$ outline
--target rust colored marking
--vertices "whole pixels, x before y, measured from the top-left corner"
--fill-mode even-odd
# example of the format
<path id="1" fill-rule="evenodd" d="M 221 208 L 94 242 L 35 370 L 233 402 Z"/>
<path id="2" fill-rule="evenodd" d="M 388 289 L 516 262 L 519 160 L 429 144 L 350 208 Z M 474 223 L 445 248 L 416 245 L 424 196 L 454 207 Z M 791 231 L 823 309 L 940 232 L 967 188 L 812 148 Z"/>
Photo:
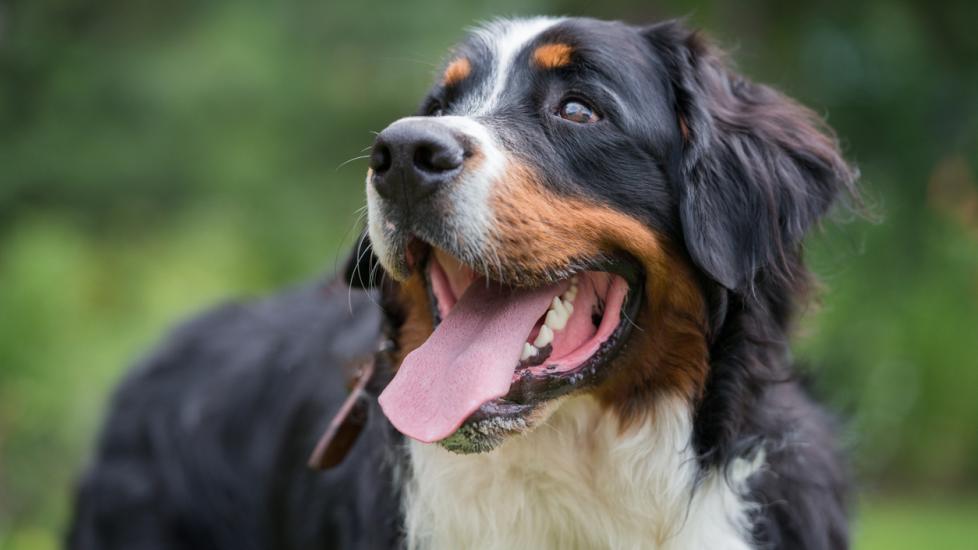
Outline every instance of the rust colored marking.
<path id="1" fill-rule="evenodd" d="M 529 284 L 541 282 L 544 274 L 555 273 L 578 260 L 623 251 L 640 261 L 645 273 L 645 303 L 635 322 L 627 348 L 615 360 L 615 373 L 593 392 L 600 401 L 617 412 L 624 428 L 651 411 L 652 398 L 662 392 L 678 393 L 691 401 L 700 398 L 708 371 L 707 313 L 705 300 L 689 260 L 681 250 L 636 219 L 609 207 L 574 198 L 558 196 L 542 186 L 531 169 L 520 167 L 510 170 L 506 180 L 499 183 L 491 200 L 496 217 L 498 235 L 495 247 L 506 278 Z"/>
<path id="2" fill-rule="evenodd" d="M 398 301 L 404 309 L 404 321 L 397 330 L 396 338 L 398 345 L 394 355 L 394 364 L 399 366 L 406 355 L 417 348 L 433 333 L 434 323 L 429 305 L 427 289 L 420 273 L 414 272 L 408 280 L 398 286 Z"/>
<path id="3" fill-rule="evenodd" d="M 532 61 L 538 68 L 545 69 L 554 69 L 566 66 L 570 64 L 573 51 L 572 46 L 562 43 L 551 43 L 540 46 L 533 52 Z"/>
<path id="4" fill-rule="evenodd" d="M 442 82 L 444 86 L 452 86 L 457 84 L 469 76 L 472 68 L 469 60 L 464 57 L 460 57 L 453 60 L 446 68 L 444 73 Z"/>

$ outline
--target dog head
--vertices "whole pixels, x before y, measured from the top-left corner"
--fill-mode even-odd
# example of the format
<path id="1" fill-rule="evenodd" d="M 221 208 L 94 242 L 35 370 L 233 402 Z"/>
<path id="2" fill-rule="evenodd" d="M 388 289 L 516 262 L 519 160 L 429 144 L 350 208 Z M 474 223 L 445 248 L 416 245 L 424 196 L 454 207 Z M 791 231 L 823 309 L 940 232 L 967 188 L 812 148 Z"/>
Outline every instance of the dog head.
<path id="1" fill-rule="evenodd" d="M 675 392 L 693 401 L 701 395 L 710 366 L 710 343 L 731 298 L 749 300 L 759 287 L 794 278 L 803 235 L 855 178 L 831 135 L 813 113 L 774 90 L 738 76 L 705 40 L 675 21 L 644 28 L 594 19 L 537 19 L 493 22 L 475 31 L 453 50 L 417 114 L 394 122 L 376 137 L 367 178 L 368 230 L 350 265 L 351 279 L 367 286 L 377 264 L 392 280 L 398 372 L 379 400 L 392 423 L 407 436 L 462 452 L 484 451 L 544 420 L 567 394 L 589 392 L 627 421 L 639 417 L 658 394 Z"/>

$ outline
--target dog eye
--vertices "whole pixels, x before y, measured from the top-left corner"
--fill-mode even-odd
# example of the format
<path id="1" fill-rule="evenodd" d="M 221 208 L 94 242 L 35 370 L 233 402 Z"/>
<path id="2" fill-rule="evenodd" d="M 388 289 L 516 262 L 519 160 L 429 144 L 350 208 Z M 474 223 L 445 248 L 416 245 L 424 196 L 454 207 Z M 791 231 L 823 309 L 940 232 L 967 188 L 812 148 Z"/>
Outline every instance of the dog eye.
<path id="1" fill-rule="evenodd" d="M 564 100 L 559 109 L 558 114 L 563 119 L 573 122 L 585 124 L 597 122 L 599 118 L 592 107 L 580 100 L 574 99 Z"/>

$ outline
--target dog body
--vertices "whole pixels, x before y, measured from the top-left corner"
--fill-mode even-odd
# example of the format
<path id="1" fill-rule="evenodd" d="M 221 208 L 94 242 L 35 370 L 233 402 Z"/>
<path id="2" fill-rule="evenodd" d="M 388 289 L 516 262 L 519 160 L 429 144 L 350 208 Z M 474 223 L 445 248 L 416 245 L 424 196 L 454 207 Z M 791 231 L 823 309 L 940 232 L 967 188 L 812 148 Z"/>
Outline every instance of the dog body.
<path id="1" fill-rule="evenodd" d="M 700 36 L 673 22 L 642 28 L 587 19 L 538 19 L 493 22 L 474 32 L 453 51 L 417 115 L 396 121 L 376 138 L 367 179 L 368 228 L 340 277 L 327 285 L 210 316 L 186 329 L 120 389 L 93 466 L 81 490 L 72 539 L 76 548 L 112 548 L 114 542 L 177 541 L 182 547 L 499 548 L 846 548 L 848 479 L 828 419 L 795 379 L 787 346 L 791 323 L 810 286 L 800 239 L 856 177 L 815 115 L 775 91 L 742 78 Z M 299 466 L 315 435 L 343 399 L 344 366 L 378 350 L 374 359 L 384 384 L 367 392 L 367 426 L 340 466 L 318 477 Z"/>

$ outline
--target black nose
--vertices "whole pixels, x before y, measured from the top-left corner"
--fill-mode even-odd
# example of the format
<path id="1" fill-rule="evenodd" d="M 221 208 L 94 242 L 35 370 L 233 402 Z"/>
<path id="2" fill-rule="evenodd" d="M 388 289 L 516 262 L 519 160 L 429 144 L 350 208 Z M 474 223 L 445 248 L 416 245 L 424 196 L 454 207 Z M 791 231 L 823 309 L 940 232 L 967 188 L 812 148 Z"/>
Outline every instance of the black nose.
<path id="1" fill-rule="evenodd" d="M 460 173 L 465 156 L 465 149 L 449 128 L 428 120 L 408 120 L 393 124 L 378 135 L 374 145 L 369 164 L 373 172 L 372 182 L 378 193 L 384 198 L 395 201 L 417 201 L 429 196 Z"/>

